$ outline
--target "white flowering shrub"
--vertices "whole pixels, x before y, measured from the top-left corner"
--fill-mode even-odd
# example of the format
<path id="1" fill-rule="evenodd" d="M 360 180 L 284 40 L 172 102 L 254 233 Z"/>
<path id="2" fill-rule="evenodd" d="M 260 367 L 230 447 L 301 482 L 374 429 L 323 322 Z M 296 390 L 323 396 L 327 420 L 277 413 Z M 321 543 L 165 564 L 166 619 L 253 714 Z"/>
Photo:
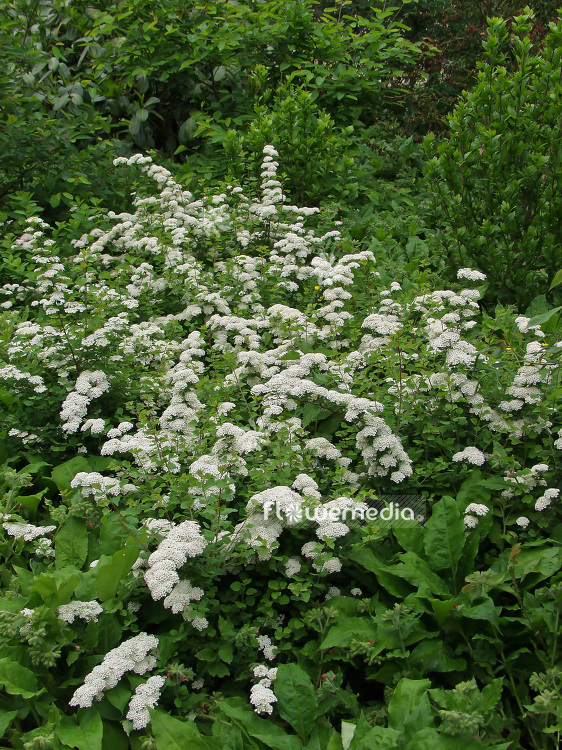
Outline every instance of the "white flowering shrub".
<path id="1" fill-rule="evenodd" d="M 276 151 L 264 148 L 261 196 L 247 196 L 240 186 L 197 200 L 166 171 L 141 155 L 115 160 L 144 172 L 153 190 L 136 196 L 134 214 L 100 214 L 98 226 L 71 242 L 33 216 L 16 245 L 34 261 L 35 271 L 25 286 L 4 286 L 1 397 L 10 408 L 1 416 L 5 447 L 28 463 L 3 467 L 2 540 L 4 600 L 1 623 L 29 687 L 16 695 L 37 700 L 36 714 L 65 747 L 78 730 L 118 735 L 123 746 L 140 731 L 148 744 L 169 732 L 209 735 L 202 721 L 181 722 L 172 715 L 218 717 L 266 746 L 267 724 L 280 716 L 305 743 L 317 732 L 319 747 L 329 744 L 319 715 L 353 717 L 372 706 L 356 696 L 354 670 L 363 658 L 373 678 L 393 688 L 401 677 L 414 681 L 434 664 L 436 674 L 465 670 L 466 661 L 441 627 L 455 600 L 468 612 L 460 626 L 470 639 L 480 617 L 471 610 L 465 583 L 493 609 L 489 588 L 519 575 L 500 568 L 482 589 L 490 543 L 502 553 L 510 540 L 531 543 L 524 569 L 545 576 L 531 545 L 557 523 L 562 425 L 557 409 L 562 341 L 535 321 L 504 309 L 493 322 L 478 307 L 480 271 L 462 268 L 455 290 L 428 289 L 423 276 L 394 280 L 379 276 L 372 251 L 341 253 L 339 229 L 314 226 L 316 209 L 288 205 L 276 176 Z M 408 528 L 393 529 L 390 523 L 349 521 L 377 496 L 400 493 L 424 496 L 428 513 Z M 426 604 L 411 609 L 395 602 L 419 591 L 441 603 L 436 625 Z M 551 547 L 549 572 L 557 570 L 559 547 Z M 49 714 L 44 687 L 57 706 Z M 396 641 L 401 622 L 410 634 Z M 406 647 L 416 648 L 405 667 Z M 385 653 L 386 671 L 377 669 Z"/>

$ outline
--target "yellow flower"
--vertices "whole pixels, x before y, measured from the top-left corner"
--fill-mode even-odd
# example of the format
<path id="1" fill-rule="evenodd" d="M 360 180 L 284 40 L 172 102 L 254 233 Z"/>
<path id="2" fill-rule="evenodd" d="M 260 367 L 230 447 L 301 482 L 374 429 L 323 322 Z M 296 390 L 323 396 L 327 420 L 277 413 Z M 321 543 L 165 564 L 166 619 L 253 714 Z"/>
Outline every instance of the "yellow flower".
<path id="1" fill-rule="evenodd" d="M 320 290 L 321 287 L 319 286 L 315 286 L 314 289 L 316 290 Z"/>
<path id="2" fill-rule="evenodd" d="M 548 345 L 546 342 L 542 342 L 542 346 L 545 347 L 549 346 Z"/>

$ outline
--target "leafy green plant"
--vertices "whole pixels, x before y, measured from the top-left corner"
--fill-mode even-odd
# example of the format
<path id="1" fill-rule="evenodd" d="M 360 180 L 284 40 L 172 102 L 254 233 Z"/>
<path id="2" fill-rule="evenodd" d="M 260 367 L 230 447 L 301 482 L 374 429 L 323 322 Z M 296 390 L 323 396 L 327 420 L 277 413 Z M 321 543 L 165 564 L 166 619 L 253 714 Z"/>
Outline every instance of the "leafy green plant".
<path id="1" fill-rule="evenodd" d="M 502 301 L 525 306 L 537 295 L 546 291 L 550 281 L 562 263 L 560 228 L 561 205 L 557 186 L 561 178 L 560 127 L 562 120 L 559 74 L 562 24 L 552 24 L 541 51 L 536 50 L 529 36 L 532 14 L 529 9 L 515 19 L 510 34 L 505 20 L 490 18 L 487 40 L 484 44 L 485 58 L 479 69 L 477 86 L 465 94 L 449 118 L 450 137 L 437 145 L 437 155 L 428 162 L 426 174 L 432 187 L 435 207 L 443 233 L 443 246 L 456 268 L 472 263 L 485 272 L 490 283 L 489 291 Z M 515 59 L 515 70 L 509 73 L 506 67 L 511 56 Z M 429 153 L 433 147 L 433 136 L 428 136 L 425 144 Z"/>

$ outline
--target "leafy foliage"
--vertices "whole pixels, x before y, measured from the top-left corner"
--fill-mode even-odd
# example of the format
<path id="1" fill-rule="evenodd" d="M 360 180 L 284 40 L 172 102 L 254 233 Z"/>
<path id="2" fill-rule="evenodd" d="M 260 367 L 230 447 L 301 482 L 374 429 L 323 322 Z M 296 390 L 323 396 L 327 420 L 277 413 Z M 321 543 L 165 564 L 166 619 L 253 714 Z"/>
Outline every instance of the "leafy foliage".
<path id="1" fill-rule="evenodd" d="M 486 272 L 492 285 L 489 290 L 502 301 L 527 305 L 536 294 L 547 291 L 551 280 L 562 264 L 560 228 L 560 203 L 557 187 L 561 178 L 560 127 L 562 120 L 562 91 L 559 77 L 562 23 L 552 27 L 541 52 L 536 52 L 529 36 L 531 15 L 517 17 L 511 37 L 505 21 L 492 18 L 485 48 L 486 60 L 480 69 L 477 87 L 461 99 L 449 121 L 451 137 L 437 146 L 437 156 L 428 163 L 427 175 L 433 186 L 435 206 L 442 227 L 448 230 L 444 241 L 452 243 L 451 254 L 457 268 L 472 262 Z M 510 74 L 504 66 L 511 53 L 515 56 L 516 70 Z M 433 141 L 429 136 L 427 145 L 430 150 Z"/>

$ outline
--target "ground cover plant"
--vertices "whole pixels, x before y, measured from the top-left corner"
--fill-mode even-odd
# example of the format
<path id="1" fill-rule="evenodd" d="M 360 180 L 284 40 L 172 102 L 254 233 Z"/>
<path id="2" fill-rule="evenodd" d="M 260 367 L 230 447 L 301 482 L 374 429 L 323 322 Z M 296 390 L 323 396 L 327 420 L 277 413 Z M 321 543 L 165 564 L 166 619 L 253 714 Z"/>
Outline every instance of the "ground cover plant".
<path id="1" fill-rule="evenodd" d="M 477 301 L 486 278 L 477 270 L 463 269 L 454 290 L 429 288 L 422 275 L 398 280 L 381 277 L 371 251 L 342 252 L 339 229 L 323 224 L 316 209 L 289 205 L 277 179 L 277 152 L 269 144 L 263 152 L 261 195 L 247 196 L 240 186 L 196 201 L 167 171 L 141 155 L 116 159 L 116 168 L 141 170 L 154 187 L 139 184 L 134 213 L 99 215 L 97 226 L 69 243 L 34 216 L 17 242 L 36 264 L 28 282 L 4 288 L 2 398 L 6 405 L 2 565 L 4 732 L 13 747 L 220 747 L 419 747 L 425 744 L 505 747 L 541 736 L 546 727 L 556 740 L 558 580 L 561 528 L 556 510 L 562 433 L 555 406 L 560 388 L 557 329 L 507 310 L 483 317 Z M 381 519 L 348 525 L 337 512 L 362 506 L 374 495 L 394 491 L 404 483 L 427 500 L 427 518 L 400 529 Z"/>

